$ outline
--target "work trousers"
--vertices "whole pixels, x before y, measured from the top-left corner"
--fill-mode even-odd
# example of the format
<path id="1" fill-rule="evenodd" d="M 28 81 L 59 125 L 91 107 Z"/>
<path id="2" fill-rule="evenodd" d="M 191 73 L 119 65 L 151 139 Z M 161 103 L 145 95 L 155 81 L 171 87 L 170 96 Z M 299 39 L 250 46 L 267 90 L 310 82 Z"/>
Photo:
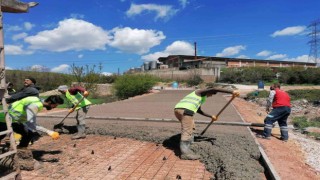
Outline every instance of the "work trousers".
<path id="1" fill-rule="evenodd" d="M 271 135 L 272 128 L 274 123 L 277 121 L 280 127 L 281 139 L 284 140 L 288 140 L 289 137 L 288 134 L 287 119 L 291 112 L 291 108 L 286 106 L 282 106 L 284 107 L 277 107 L 272 109 L 272 110 L 267 116 L 264 121 L 265 124 L 264 129 L 264 136 L 266 137 L 270 137 Z"/>
<path id="2" fill-rule="evenodd" d="M 175 109 L 174 112 L 176 117 L 181 123 L 181 141 L 189 141 L 191 140 L 195 129 L 195 125 L 194 121 L 193 116 L 184 115 L 184 109 Z"/>
<path id="3" fill-rule="evenodd" d="M 34 136 L 34 133 L 31 131 L 26 129 L 24 125 L 20 123 L 12 123 L 12 127 L 13 131 L 21 135 L 21 139 L 19 145 L 19 147 L 28 147 L 29 143 L 30 143 Z M 2 122 L 0 122 L 0 131 L 4 131 L 8 129 L 7 128 L 6 123 Z M 0 137 L 0 140 L 4 138 L 6 136 L 4 135 Z"/>
<path id="4" fill-rule="evenodd" d="M 85 106 L 77 110 L 76 118 L 77 122 L 77 125 L 85 125 L 86 123 L 85 121 L 87 113 L 88 113 L 89 107 L 90 106 Z"/>

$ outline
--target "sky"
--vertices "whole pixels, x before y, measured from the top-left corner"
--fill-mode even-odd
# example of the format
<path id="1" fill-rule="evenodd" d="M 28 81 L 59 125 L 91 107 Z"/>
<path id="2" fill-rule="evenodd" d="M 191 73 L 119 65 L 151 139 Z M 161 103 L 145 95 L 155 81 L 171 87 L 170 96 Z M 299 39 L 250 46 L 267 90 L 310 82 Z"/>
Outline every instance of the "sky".
<path id="1" fill-rule="evenodd" d="M 6 69 L 22 69 L 45 70 L 53 72 L 69 73 L 72 65 L 79 66 L 102 67 L 101 72 L 105 74 L 124 72 L 131 68 L 141 67 L 145 61 L 154 61 L 161 57 L 166 57 L 170 55 L 194 55 L 194 45 L 196 41 L 197 55 L 236 58 L 262 59 L 307 62 L 310 49 L 308 42 L 312 39 L 308 35 L 310 31 L 309 25 L 320 18 L 320 0 L 314 0 L 179 0 L 155 0 L 151 1 L 143 0 L 38 0 L 39 5 L 29 9 L 28 13 L 3 13 L 3 20 L 5 56 L 5 63 Z"/>

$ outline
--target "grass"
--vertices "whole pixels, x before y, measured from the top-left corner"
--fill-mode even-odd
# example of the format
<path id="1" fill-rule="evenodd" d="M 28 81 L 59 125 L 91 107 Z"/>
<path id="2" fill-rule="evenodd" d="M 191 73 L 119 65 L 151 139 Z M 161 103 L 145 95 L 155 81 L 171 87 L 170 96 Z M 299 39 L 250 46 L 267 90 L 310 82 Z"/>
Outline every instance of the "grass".
<path id="1" fill-rule="evenodd" d="M 292 122 L 294 126 L 295 127 L 302 131 L 304 131 L 302 130 L 308 127 L 316 127 L 320 128 L 320 117 L 313 118 L 309 120 L 309 119 L 306 118 L 308 117 L 302 116 L 298 117 L 294 117 L 292 121 Z M 306 135 L 311 136 L 318 138 L 316 137 L 320 137 L 320 133 L 318 133 L 312 132 Z"/>

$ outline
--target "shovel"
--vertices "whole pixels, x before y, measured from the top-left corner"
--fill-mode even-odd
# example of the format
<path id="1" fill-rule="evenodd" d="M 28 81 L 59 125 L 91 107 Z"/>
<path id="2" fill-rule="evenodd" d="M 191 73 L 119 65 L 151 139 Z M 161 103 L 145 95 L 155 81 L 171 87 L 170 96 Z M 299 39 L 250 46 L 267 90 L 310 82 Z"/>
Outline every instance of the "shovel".
<path id="1" fill-rule="evenodd" d="M 216 121 L 218 118 L 218 117 L 225 109 L 232 101 L 236 96 L 232 96 L 232 97 L 227 103 L 219 112 L 216 116 Z M 214 121 L 213 119 L 201 133 L 200 135 L 203 135 L 211 125 Z"/>
<path id="2" fill-rule="evenodd" d="M 68 114 L 61 120 L 58 124 L 54 125 L 53 129 L 55 130 L 56 129 L 62 129 L 62 128 L 64 124 L 65 123 L 63 123 L 66 118 L 73 112 L 74 112 L 74 111 L 78 105 L 82 102 L 85 97 L 83 96 L 73 108 L 69 110 Z"/>

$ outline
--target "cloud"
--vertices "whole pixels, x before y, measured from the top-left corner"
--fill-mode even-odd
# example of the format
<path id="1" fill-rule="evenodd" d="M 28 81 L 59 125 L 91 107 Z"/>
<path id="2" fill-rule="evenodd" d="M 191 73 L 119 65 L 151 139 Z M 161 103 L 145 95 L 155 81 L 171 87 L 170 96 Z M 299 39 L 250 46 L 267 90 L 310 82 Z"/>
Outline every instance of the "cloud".
<path id="1" fill-rule="evenodd" d="M 285 60 L 289 61 L 304 62 L 308 62 L 309 56 L 307 55 L 303 55 L 293 58 L 287 58 L 283 60 Z"/>
<path id="2" fill-rule="evenodd" d="M 126 13 L 128 17 L 132 17 L 140 14 L 145 11 L 150 12 L 155 12 L 156 14 L 155 20 L 159 19 L 161 18 L 166 20 L 168 19 L 177 13 L 178 10 L 172 8 L 172 6 L 166 5 L 147 4 L 141 4 L 139 5 L 135 4 L 131 4 L 130 8 L 129 9 Z"/>
<path id="3" fill-rule="evenodd" d="M 32 29 L 35 25 L 29 22 L 25 22 L 24 24 L 24 28 L 28 31 Z"/>
<path id="4" fill-rule="evenodd" d="M 189 4 L 188 0 L 179 0 L 180 4 L 181 4 L 182 8 L 185 8 L 187 4 Z"/>
<path id="5" fill-rule="evenodd" d="M 244 59 L 250 59 L 248 56 L 244 55 L 239 55 L 241 56 L 237 56 L 237 58 Z"/>
<path id="6" fill-rule="evenodd" d="M 271 51 L 265 50 L 263 51 L 262 51 L 256 54 L 256 56 L 265 57 L 269 56 L 273 53 Z"/>
<path id="7" fill-rule="evenodd" d="M 288 57 L 287 56 L 286 54 L 276 54 L 274 55 L 273 55 L 267 58 L 267 59 L 274 60 L 282 60 Z"/>
<path id="8" fill-rule="evenodd" d="M 219 57 L 231 56 L 241 53 L 239 52 L 246 49 L 246 47 L 242 45 L 237 45 L 239 46 L 228 47 L 224 49 L 221 53 L 217 53 L 216 56 Z"/>
<path id="9" fill-rule="evenodd" d="M 48 30 L 40 32 L 34 36 L 30 36 L 25 38 L 25 42 L 30 43 L 30 49 L 39 50 L 44 50 L 56 52 L 61 52 L 73 50 L 79 51 L 82 50 L 105 50 L 105 45 L 109 42 L 110 36 L 109 38 L 108 33 L 101 28 L 83 20 L 73 19 L 66 19 L 59 22 L 58 27 L 52 30 Z"/>
<path id="10" fill-rule="evenodd" d="M 79 59 L 83 58 L 84 55 L 83 54 L 79 54 L 78 57 Z"/>
<path id="11" fill-rule="evenodd" d="M 23 29 L 24 28 L 19 27 L 21 26 L 13 25 L 15 26 L 11 25 L 6 25 L 6 26 L 5 30 L 8 31 L 19 31 Z"/>
<path id="12" fill-rule="evenodd" d="M 24 33 L 18 33 L 20 34 L 13 35 L 12 39 L 15 41 L 21 39 L 22 39 L 28 36 L 28 34 L 23 32 Z"/>
<path id="13" fill-rule="evenodd" d="M 124 52 L 140 54 L 143 54 L 149 52 L 150 48 L 160 44 L 162 40 L 166 38 L 166 36 L 160 31 L 151 30 L 135 29 L 131 29 L 130 27 L 127 27 L 123 28 L 115 28 L 109 33 L 113 35 L 113 38 L 109 45 L 113 47 L 117 48 Z"/>
<path id="14" fill-rule="evenodd" d="M 33 54 L 33 51 L 28 50 L 24 50 L 22 45 L 19 46 L 15 45 L 5 45 L 5 54 L 8 55 L 28 55 Z"/>
<path id="15" fill-rule="evenodd" d="M 70 67 L 70 66 L 66 64 L 62 64 L 58 66 L 51 69 L 51 72 L 63 73 L 67 73 L 69 71 Z"/>
<path id="16" fill-rule="evenodd" d="M 194 50 L 193 45 L 187 42 L 183 41 L 175 41 L 170 45 L 166 47 L 164 51 L 154 53 L 142 56 L 141 59 L 145 60 L 146 61 L 154 61 L 158 59 L 160 57 L 166 57 L 170 55 L 192 55 L 194 54 Z"/>
<path id="17" fill-rule="evenodd" d="M 105 76 L 109 76 L 113 75 L 113 73 L 107 72 L 102 72 L 101 74 Z"/>
<path id="18" fill-rule="evenodd" d="M 48 72 L 49 70 L 50 69 L 46 67 L 41 65 L 35 65 L 31 66 L 29 70 L 31 71 L 40 72 Z"/>
<path id="19" fill-rule="evenodd" d="M 281 30 L 279 30 L 275 32 L 271 35 L 272 37 L 283 36 L 291 36 L 301 34 L 306 30 L 306 26 L 295 26 L 291 27 L 288 27 Z"/>

